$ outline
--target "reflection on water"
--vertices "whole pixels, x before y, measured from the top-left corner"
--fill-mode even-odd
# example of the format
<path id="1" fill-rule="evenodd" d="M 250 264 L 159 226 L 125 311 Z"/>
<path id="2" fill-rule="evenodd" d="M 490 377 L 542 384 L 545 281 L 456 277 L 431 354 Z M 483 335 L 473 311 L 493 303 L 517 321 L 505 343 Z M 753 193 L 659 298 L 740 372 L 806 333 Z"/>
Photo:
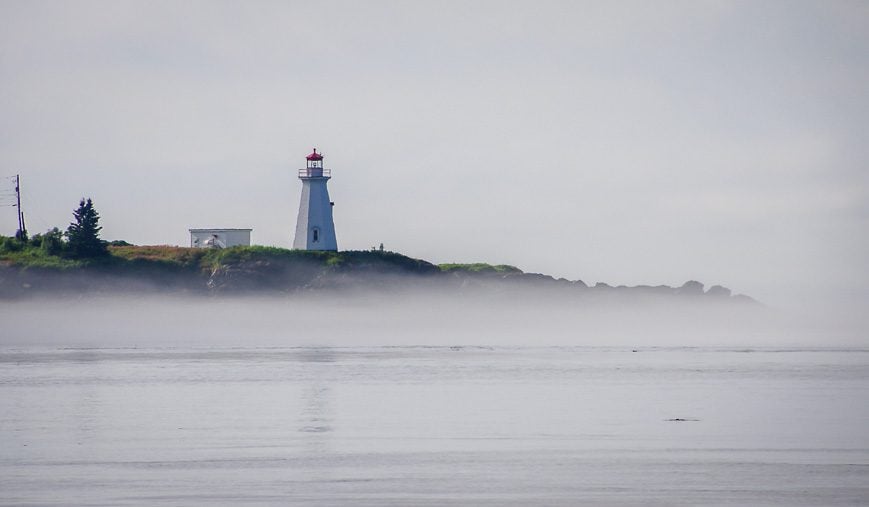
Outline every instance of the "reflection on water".
<path id="1" fill-rule="evenodd" d="M 303 399 L 304 406 L 300 420 L 302 424 L 300 431 L 311 433 L 324 433 L 332 430 L 330 425 L 331 421 L 328 411 L 329 409 L 328 403 L 329 389 L 321 384 L 315 382 L 303 391 Z"/>
<path id="2" fill-rule="evenodd" d="M 330 390 L 327 384 L 328 380 L 324 374 L 324 368 L 330 367 L 335 361 L 335 354 L 333 350 L 326 348 L 311 348 L 302 350 L 298 355 L 299 361 L 305 363 L 313 363 L 312 374 L 308 383 L 302 389 L 302 405 L 299 420 L 299 431 L 310 434 L 305 440 L 306 452 L 311 455 L 323 454 L 328 452 L 328 433 L 332 431 L 332 417 L 330 403 Z"/>

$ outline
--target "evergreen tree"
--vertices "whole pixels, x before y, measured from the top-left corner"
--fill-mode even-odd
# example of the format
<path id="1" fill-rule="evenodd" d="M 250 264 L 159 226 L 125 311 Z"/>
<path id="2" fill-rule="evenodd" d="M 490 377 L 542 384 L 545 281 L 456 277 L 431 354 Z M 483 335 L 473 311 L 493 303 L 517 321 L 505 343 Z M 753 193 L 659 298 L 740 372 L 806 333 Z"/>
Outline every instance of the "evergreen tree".
<path id="1" fill-rule="evenodd" d="M 92 200 L 89 198 L 80 200 L 79 208 L 73 212 L 75 220 L 67 229 L 68 247 L 71 256 L 78 258 L 87 258 L 105 256 L 108 252 L 106 246 L 99 238 L 99 232 L 102 228 L 99 224 L 99 215 L 93 206 Z"/>

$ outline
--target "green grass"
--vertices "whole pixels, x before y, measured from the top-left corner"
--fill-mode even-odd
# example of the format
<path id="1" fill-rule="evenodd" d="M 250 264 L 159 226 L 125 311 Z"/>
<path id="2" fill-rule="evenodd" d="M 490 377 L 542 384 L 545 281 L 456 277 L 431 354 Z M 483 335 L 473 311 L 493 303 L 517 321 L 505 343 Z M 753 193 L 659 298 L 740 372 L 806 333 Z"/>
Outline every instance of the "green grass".
<path id="1" fill-rule="evenodd" d="M 411 258 L 395 252 L 370 250 L 364 250 L 360 251 L 345 251 L 337 253 L 338 259 L 337 264 L 342 267 L 351 268 L 397 268 L 400 270 L 420 274 L 431 274 L 438 273 L 439 269 L 435 265 L 423 260 Z"/>
<path id="2" fill-rule="evenodd" d="M 127 261 L 150 262 L 159 264 L 172 265 L 179 267 L 198 267 L 206 251 L 199 249 L 159 245 L 157 246 L 110 246 L 109 251 L 112 257 L 117 260 Z"/>
<path id="3" fill-rule="evenodd" d="M 205 249 L 160 245 L 146 246 L 120 245 L 108 246 L 109 256 L 91 259 L 75 260 L 59 255 L 50 255 L 38 246 L 17 243 L 10 238 L 0 238 L 0 262 L 20 268 L 71 269 L 84 267 L 105 270 L 117 270 L 129 273 L 207 273 L 221 266 L 240 263 L 285 264 L 305 263 L 331 270 L 391 271 L 419 274 L 437 274 L 445 271 L 458 270 L 474 272 L 520 272 L 512 266 L 493 266 L 486 264 L 455 264 L 436 266 L 423 260 L 415 259 L 393 252 L 367 250 L 334 252 L 296 250 L 262 246 L 236 247 L 224 249 Z"/>
<path id="4" fill-rule="evenodd" d="M 224 249 L 205 249 L 164 246 L 118 246 L 109 248 L 114 259 L 132 263 L 148 263 L 192 269 L 211 270 L 222 265 L 254 262 L 271 264 L 294 263 L 308 263 L 335 270 L 372 269 L 393 269 L 423 274 L 440 272 L 437 267 L 425 261 L 415 259 L 393 252 L 369 251 L 345 251 L 339 252 L 294 250 L 282 248 L 261 246 L 235 247 Z"/>
<path id="5" fill-rule="evenodd" d="M 235 262 L 241 262 L 255 260 L 304 260 L 318 262 L 327 264 L 340 254 L 336 252 L 293 250 L 278 247 L 256 246 L 238 246 L 225 249 L 204 249 L 203 261 L 220 263 Z"/>
<path id="6" fill-rule="evenodd" d="M 523 272 L 514 266 L 501 264 L 502 265 L 493 265 L 485 263 L 468 263 L 464 264 L 460 263 L 447 263 L 438 265 L 438 266 L 442 272 L 459 272 L 482 273 L 513 274 L 519 274 Z"/>
<path id="7" fill-rule="evenodd" d="M 40 248 L 27 248 L 19 251 L 6 251 L 0 252 L 0 262 L 7 264 L 26 268 L 62 270 L 79 268 L 85 265 L 84 261 L 63 258 L 58 256 L 50 255 L 45 252 Z"/>

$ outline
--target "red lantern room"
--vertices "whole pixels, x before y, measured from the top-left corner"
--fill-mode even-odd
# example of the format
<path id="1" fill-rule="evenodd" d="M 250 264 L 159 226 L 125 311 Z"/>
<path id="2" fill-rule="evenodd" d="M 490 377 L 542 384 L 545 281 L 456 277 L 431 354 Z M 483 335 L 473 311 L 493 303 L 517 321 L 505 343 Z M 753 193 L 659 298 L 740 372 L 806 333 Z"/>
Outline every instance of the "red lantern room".
<path id="1" fill-rule="evenodd" d="M 312 153 L 306 156 L 307 163 L 306 168 L 299 170 L 299 178 L 305 179 L 312 178 L 322 178 L 329 179 L 331 171 L 323 168 L 323 158 L 322 154 L 317 152 L 316 148 L 314 148 Z"/>
<path id="2" fill-rule="evenodd" d="M 307 161 L 307 169 L 322 169 L 323 165 L 323 156 L 317 152 L 316 148 L 314 148 L 312 153 L 306 157 Z"/>

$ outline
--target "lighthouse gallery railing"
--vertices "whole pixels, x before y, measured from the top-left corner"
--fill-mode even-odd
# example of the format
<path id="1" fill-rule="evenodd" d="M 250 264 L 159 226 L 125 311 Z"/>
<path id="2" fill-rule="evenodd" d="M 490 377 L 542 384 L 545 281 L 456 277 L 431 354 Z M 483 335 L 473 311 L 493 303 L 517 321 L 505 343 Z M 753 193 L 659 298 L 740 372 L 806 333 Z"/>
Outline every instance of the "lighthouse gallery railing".
<path id="1" fill-rule="evenodd" d="M 331 169 L 321 168 L 306 168 L 298 170 L 298 177 L 304 177 L 309 178 L 320 177 L 331 178 Z"/>

